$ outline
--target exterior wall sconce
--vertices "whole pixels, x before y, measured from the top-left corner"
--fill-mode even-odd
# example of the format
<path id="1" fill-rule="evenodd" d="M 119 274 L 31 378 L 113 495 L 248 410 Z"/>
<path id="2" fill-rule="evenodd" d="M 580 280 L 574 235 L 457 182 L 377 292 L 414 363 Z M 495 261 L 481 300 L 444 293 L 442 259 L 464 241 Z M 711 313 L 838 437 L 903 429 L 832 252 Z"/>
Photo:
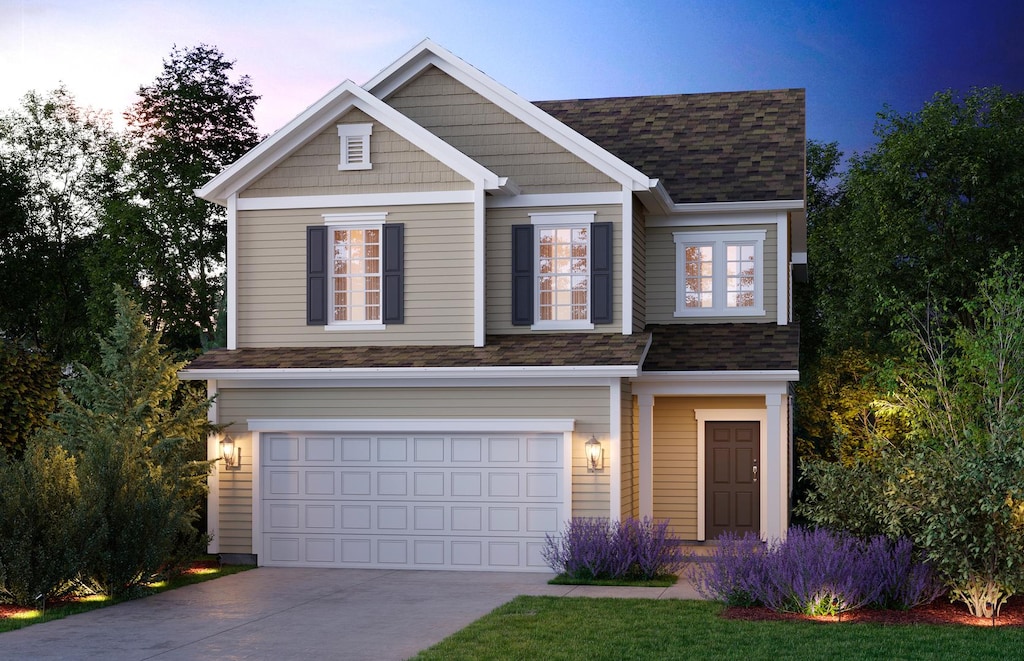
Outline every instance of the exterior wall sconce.
<path id="1" fill-rule="evenodd" d="M 240 470 L 241 466 L 241 448 L 235 443 L 233 438 L 228 435 L 224 435 L 221 439 L 220 444 L 221 454 L 224 461 L 224 468 L 228 470 Z"/>
<path id="2" fill-rule="evenodd" d="M 596 472 L 604 469 L 604 455 L 603 448 L 601 444 L 593 434 L 590 439 L 585 444 L 585 454 L 587 462 L 587 468 L 588 472 Z"/>

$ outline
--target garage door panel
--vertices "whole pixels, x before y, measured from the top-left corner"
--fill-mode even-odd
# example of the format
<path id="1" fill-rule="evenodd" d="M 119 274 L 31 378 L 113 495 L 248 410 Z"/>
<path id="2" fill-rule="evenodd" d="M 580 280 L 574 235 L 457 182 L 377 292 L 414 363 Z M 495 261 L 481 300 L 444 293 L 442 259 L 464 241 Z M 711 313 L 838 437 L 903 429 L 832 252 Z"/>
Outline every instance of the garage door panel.
<path id="1" fill-rule="evenodd" d="M 354 435 L 310 434 L 265 434 L 262 439 L 262 563 L 286 566 L 361 566 L 475 569 L 548 569 L 542 557 L 545 534 L 555 534 L 564 517 L 563 438 L 562 434 L 464 434 Z"/>

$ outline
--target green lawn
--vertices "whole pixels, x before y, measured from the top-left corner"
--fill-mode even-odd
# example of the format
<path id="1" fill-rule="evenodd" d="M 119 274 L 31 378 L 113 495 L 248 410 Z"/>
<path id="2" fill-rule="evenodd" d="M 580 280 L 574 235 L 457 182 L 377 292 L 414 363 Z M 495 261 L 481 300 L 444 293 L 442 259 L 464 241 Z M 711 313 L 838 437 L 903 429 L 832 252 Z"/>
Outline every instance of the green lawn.
<path id="1" fill-rule="evenodd" d="M 94 596 L 77 601 L 48 608 L 44 611 L 20 609 L 14 615 L 4 616 L 5 611 L 4 604 L 0 601 L 0 633 L 22 628 L 34 624 L 63 618 L 75 614 L 109 606 L 124 600 L 114 600 L 100 596 Z M 256 565 L 223 565 L 225 566 L 199 568 L 179 576 L 169 581 L 165 581 L 149 586 L 146 590 L 146 596 L 196 583 L 202 582 L 254 568 Z"/>
<path id="2" fill-rule="evenodd" d="M 437 659 L 660 659 L 844 659 L 1006 659 L 1018 656 L 1024 648 L 1024 629 L 957 626 L 905 625 L 900 626 L 859 623 L 777 622 L 754 622 L 727 620 L 717 617 L 723 606 L 715 602 L 670 600 L 519 597 L 417 656 L 418 660 Z"/>

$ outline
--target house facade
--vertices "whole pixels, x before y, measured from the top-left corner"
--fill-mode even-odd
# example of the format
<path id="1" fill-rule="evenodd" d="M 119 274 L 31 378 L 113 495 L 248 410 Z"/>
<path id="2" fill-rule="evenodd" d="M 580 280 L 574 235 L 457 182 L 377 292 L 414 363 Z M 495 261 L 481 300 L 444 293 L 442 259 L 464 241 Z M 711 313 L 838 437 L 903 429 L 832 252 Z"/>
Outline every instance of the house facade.
<path id="1" fill-rule="evenodd" d="M 796 90 L 529 102 L 427 39 L 364 85 L 345 82 L 196 192 L 228 209 L 228 347 L 203 354 L 180 373 L 181 379 L 204 380 L 215 399 L 210 420 L 225 426 L 223 438 L 210 438 L 210 456 L 220 456 L 222 439 L 232 442 L 231 465 L 221 460 L 210 479 L 211 552 L 257 558 L 260 565 L 546 571 L 540 550 L 570 517 L 651 517 L 669 520 L 677 537 L 706 541 L 729 529 L 777 539 L 786 533 L 791 485 L 791 387 L 797 379 L 798 330 L 791 315 L 792 273 L 804 263 L 804 91 Z"/>

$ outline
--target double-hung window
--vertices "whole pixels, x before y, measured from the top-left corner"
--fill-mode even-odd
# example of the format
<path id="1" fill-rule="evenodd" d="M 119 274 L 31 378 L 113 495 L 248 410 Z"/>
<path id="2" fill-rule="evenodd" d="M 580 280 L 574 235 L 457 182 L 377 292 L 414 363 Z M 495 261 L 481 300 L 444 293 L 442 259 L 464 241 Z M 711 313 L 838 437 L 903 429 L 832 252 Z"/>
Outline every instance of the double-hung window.
<path id="1" fill-rule="evenodd" d="M 764 267 L 763 248 L 766 232 L 762 230 L 740 230 L 723 232 L 677 232 L 673 234 L 676 247 L 676 317 L 699 316 L 760 316 L 764 314 Z"/>
<path id="2" fill-rule="evenodd" d="M 383 328 L 385 323 L 404 323 L 404 225 L 400 223 L 385 223 L 386 212 L 357 214 L 324 214 L 324 225 L 307 227 L 307 325 L 323 325 L 328 329 Z"/>
<path id="3" fill-rule="evenodd" d="M 595 211 L 530 214 L 531 224 L 513 226 L 512 321 L 514 325 L 528 325 L 535 330 L 554 330 L 593 329 L 595 324 L 612 323 L 612 223 L 595 222 Z"/>

